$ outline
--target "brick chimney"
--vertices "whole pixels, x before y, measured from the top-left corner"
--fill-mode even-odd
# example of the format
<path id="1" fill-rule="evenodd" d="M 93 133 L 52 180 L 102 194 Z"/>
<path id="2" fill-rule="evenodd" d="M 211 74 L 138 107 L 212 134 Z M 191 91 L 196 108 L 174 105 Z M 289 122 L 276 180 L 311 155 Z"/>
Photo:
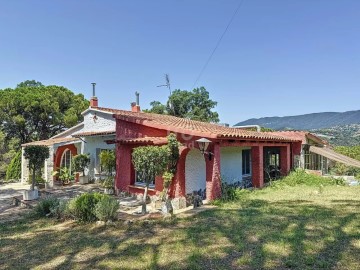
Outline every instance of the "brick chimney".
<path id="1" fill-rule="evenodd" d="M 90 100 L 90 107 L 98 107 L 98 99 L 95 94 L 95 87 L 96 83 L 92 83 L 93 89 L 93 95 Z"/>
<path id="2" fill-rule="evenodd" d="M 139 93 L 137 92 L 135 92 L 136 98 L 136 102 L 132 102 L 131 104 L 131 108 L 132 112 L 139 112 L 141 111 L 139 103 Z"/>

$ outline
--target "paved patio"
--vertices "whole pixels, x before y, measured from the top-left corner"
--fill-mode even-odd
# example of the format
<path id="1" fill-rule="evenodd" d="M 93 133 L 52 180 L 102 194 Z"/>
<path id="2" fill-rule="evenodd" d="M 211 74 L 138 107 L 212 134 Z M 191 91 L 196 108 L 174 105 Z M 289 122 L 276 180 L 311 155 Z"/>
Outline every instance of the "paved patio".
<path id="1" fill-rule="evenodd" d="M 35 206 L 39 200 L 26 202 L 27 206 L 18 206 L 14 205 L 14 197 L 18 197 L 18 200 L 22 200 L 22 191 L 31 189 L 29 184 L 24 185 L 20 183 L 12 183 L 8 184 L 0 184 L 0 223 L 18 219 L 19 218 L 30 211 L 29 206 Z M 154 207 L 155 204 L 151 203 L 147 204 L 147 210 L 150 214 L 144 216 L 135 213 L 141 213 L 141 202 L 136 197 L 129 196 L 115 197 L 119 202 L 120 206 L 119 213 L 119 220 L 133 220 L 163 217 L 159 209 Z M 70 199 L 76 197 L 76 196 L 86 192 L 103 192 L 103 188 L 97 184 L 91 184 L 81 185 L 76 183 L 68 186 L 56 186 L 52 189 L 47 190 L 43 189 L 40 190 L 40 197 L 43 198 L 47 196 L 52 196 L 63 199 Z M 201 208 L 193 209 L 192 205 L 186 208 L 174 211 L 174 214 L 182 217 L 202 211 L 212 207 L 203 205 Z"/>

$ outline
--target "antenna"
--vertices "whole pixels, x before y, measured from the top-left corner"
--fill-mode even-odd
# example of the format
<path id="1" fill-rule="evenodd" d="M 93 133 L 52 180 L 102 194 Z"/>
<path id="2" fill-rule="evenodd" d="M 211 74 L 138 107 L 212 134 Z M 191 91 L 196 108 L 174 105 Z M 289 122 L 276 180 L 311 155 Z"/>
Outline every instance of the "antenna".
<path id="1" fill-rule="evenodd" d="M 169 89 L 170 95 L 170 97 L 172 93 L 170 83 L 169 75 L 167 74 L 165 74 L 165 83 L 167 84 L 161 85 L 156 86 L 159 87 L 167 87 Z"/>

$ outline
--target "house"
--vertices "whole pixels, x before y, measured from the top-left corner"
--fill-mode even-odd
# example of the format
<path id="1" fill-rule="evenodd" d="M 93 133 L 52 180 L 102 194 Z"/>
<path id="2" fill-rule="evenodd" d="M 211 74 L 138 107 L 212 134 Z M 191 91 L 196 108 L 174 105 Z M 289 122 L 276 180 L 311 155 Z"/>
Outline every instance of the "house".
<path id="1" fill-rule="evenodd" d="M 333 151 L 332 148 L 327 141 L 324 140 L 312 133 L 305 131 L 278 131 L 276 132 L 267 132 L 270 134 L 300 140 L 302 143 L 300 156 L 294 161 L 294 166 L 308 170 L 316 171 L 324 175 L 329 173 L 329 170 L 333 163 L 334 162 L 338 162 L 342 163 L 346 165 L 360 168 L 360 161 L 351 158 Z"/>
<path id="2" fill-rule="evenodd" d="M 86 173 L 92 180 L 100 177 L 102 172 L 101 169 L 99 155 L 102 150 L 114 149 L 114 145 L 109 145 L 104 141 L 115 139 L 115 119 L 112 117 L 113 113 L 110 109 L 105 109 L 98 107 L 98 100 L 94 95 L 90 100 L 90 107 L 82 113 L 84 119 L 81 123 L 47 140 L 31 142 L 22 145 L 22 152 L 27 145 L 41 145 L 48 146 L 50 151 L 50 156 L 45 162 L 42 174 L 43 178 L 51 184 L 53 184 L 53 171 L 62 167 L 67 167 L 71 172 L 71 163 L 72 157 L 78 154 L 89 154 L 91 162 Z M 26 183 L 29 178 L 28 162 L 22 154 L 22 160 L 21 179 L 22 183 Z"/>
<path id="3" fill-rule="evenodd" d="M 143 193 L 145 184 L 138 179 L 131 160 L 132 149 L 139 146 L 148 145 L 163 145 L 167 143 L 167 135 L 171 133 L 176 134 L 178 140 L 182 145 L 180 149 L 180 158 L 177 165 L 177 171 L 170 189 L 171 198 L 184 198 L 195 191 L 204 192 L 204 197 L 211 200 L 219 197 L 221 180 L 231 184 L 245 185 L 248 181 L 253 187 L 262 187 L 267 179 L 266 175 L 269 169 L 277 172 L 281 175 L 287 175 L 293 166 L 294 157 L 300 155 L 301 149 L 301 140 L 263 132 L 257 132 L 228 127 L 165 115 L 161 115 L 141 112 L 139 108 L 132 111 L 113 110 L 116 121 L 116 139 L 112 142 L 116 144 L 117 163 L 115 183 L 117 191 L 126 191 L 132 193 Z M 162 191 L 163 186 L 161 177 L 157 177 L 152 183 L 149 194 L 154 195 Z M 202 154 L 199 150 L 198 140 L 202 138 L 209 140 L 208 153 Z"/>

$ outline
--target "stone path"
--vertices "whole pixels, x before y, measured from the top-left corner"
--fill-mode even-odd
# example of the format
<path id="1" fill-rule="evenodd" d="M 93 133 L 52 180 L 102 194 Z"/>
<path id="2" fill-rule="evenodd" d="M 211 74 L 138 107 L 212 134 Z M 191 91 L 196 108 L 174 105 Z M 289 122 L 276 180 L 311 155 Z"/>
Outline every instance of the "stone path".
<path id="1" fill-rule="evenodd" d="M 0 223 L 11 220 L 14 220 L 18 218 L 25 213 L 26 213 L 30 210 L 25 207 L 17 207 L 13 205 L 13 197 L 18 196 L 22 196 L 23 189 L 24 190 L 28 190 L 30 187 L 30 185 L 24 185 L 20 183 L 11 183 L 9 184 L 4 184 L 0 185 Z"/>

